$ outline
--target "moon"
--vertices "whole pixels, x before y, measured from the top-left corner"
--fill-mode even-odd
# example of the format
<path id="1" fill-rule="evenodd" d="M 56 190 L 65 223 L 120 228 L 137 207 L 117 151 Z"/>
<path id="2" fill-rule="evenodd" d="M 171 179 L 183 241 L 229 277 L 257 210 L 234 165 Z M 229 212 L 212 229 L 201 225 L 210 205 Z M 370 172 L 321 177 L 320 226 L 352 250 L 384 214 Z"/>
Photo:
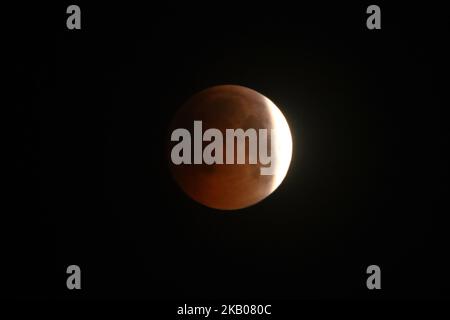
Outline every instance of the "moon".
<path id="1" fill-rule="evenodd" d="M 215 128 L 220 130 L 225 138 L 226 129 L 267 129 L 269 134 L 268 139 L 274 145 L 268 148 L 274 166 L 274 175 L 261 175 L 260 169 L 262 165 L 259 161 L 255 164 L 236 164 L 182 164 L 176 165 L 169 161 L 172 174 L 175 180 L 184 192 L 194 200 L 210 208 L 226 210 L 233 210 L 245 208 L 254 205 L 267 197 L 278 188 L 286 175 L 291 161 L 292 153 L 292 138 L 289 126 L 284 116 L 278 107 L 269 99 L 256 91 L 249 88 L 237 85 L 219 85 L 201 91 L 190 98 L 177 112 L 170 127 L 170 132 L 177 128 L 186 128 L 193 135 L 193 122 L 201 120 L 203 124 L 203 132 L 210 128 Z M 169 150 L 176 144 L 172 141 L 169 145 Z M 274 129 L 276 133 L 272 137 L 270 129 Z M 246 159 L 248 159 L 248 146 L 246 146 Z"/>

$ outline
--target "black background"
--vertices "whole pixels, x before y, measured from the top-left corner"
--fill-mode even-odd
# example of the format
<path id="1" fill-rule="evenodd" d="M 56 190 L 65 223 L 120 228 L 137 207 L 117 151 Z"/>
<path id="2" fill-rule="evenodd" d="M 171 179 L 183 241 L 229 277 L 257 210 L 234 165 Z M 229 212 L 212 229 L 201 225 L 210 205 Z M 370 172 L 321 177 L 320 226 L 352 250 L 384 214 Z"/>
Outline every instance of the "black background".
<path id="1" fill-rule="evenodd" d="M 447 230 L 448 198 L 447 114 L 443 91 L 449 87 L 443 62 L 448 58 L 448 16 L 443 8 L 430 5 L 382 5 L 382 30 L 366 29 L 366 4 L 353 5 L 299 2 L 290 6 L 276 2 L 255 6 L 214 2 L 206 6 L 183 4 L 137 6 L 126 2 L 94 6 L 82 3 L 82 30 L 66 30 L 66 4 L 18 8 L 13 30 L 14 104 L 11 137 L 14 148 L 14 176 L 8 194 L 7 217 L 9 260 L 14 297 L 83 299 L 102 298 L 183 299 L 409 298 L 448 298 Z M 178 107 L 195 92 L 217 84 L 241 84 L 263 93 L 279 106 L 289 122 L 294 140 L 293 160 L 285 181 L 270 197 L 255 206 L 235 212 L 221 212 L 201 206 L 185 196 L 170 177 L 165 151 L 168 124 Z M 66 267 L 72 263 L 82 267 L 82 291 L 69 291 L 66 287 Z M 366 290 L 366 268 L 375 263 L 382 269 L 382 291 Z"/>

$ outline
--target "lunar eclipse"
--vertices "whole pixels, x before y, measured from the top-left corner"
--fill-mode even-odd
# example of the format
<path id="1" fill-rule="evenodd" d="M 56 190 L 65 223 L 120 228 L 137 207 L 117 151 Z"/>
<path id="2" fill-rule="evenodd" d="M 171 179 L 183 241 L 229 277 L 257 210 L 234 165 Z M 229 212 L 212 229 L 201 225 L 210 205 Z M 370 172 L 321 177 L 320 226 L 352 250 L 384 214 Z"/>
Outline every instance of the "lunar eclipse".
<path id="1" fill-rule="evenodd" d="M 202 120 L 204 130 L 216 128 L 225 135 L 227 129 L 241 129 L 245 131 L 251 129 L 267 129 L 270 137 L 270 157 L 274 163 L 273 174 L 269 175 L 261 175 L 260 170 L 263 166 L 260 162 L 253 164 L 249 163 L 217 164 L 178 164 L 170 163 L 170 168 L 175 179 L 184 192 L 199 203 L 212 208 L 230 210 L 245 208 L 257 203 L 267 197 L 281 184 L 288 170 L 292 154 L 292 138 L 288 124 L 283 114 L 273 102 L 263 95 L 251 89 L 236 85 L 221 85 L 206 89 L 195 95 L 186 102 L 176 114 L 171 126 L 171 131 L 177 128 L 185 128 L 192 131 L 192 125 L 195 121 Z M 245 143 L 245 158 L 249 160 L 249 145 Z M 277 132 L 277 134 L 270 134 L 270 132 Z M 233 155 L 236 159 L 236 151 Z M 224 145 L 224 155 L 226 150 Z"/>

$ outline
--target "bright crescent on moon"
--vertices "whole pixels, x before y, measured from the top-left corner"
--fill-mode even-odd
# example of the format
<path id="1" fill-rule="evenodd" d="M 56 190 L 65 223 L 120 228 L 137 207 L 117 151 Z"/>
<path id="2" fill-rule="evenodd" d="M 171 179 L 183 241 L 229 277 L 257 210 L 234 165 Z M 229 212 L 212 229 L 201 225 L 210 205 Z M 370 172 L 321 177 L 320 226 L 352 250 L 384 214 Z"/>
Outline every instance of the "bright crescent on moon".
<path id="1" fill-rule="evenodd" d="M 289 126 L 284 116 L 280 110 L 271 100 L 264 96 L 266 103 L 269 108 L 270 113 L 273 123 L 273 127 L 276 132 L 275 139 L 272 137 L 272 141 L 275 145 L 275 153 L 272 157 L 272 161 L 275 161 L 275 172 L 271 192 L 273 192 L 281 183 L 284 179 L 288 171 L 292 156 L 292 138 Z"/>

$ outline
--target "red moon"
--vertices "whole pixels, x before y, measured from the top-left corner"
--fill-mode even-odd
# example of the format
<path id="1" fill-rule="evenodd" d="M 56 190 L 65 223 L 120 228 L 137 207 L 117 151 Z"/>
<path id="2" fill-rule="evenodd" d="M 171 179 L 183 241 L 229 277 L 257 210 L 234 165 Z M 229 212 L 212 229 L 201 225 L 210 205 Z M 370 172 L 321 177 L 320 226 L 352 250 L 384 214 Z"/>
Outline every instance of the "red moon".
<path id="1" fill-rule="evenodd" d="M 265 166 L 259 162 L 255 164 L 246 163 L 242 164 L 216 164 L 175 164 L 169 160 L 170 168 L 174 178 L 183 191 L 194 200 L 208 207 L 226 210 L 232 210 L 244 208 L 255 204 L 267 197 L 279 186 L 286 175 L 290 164 L 292 153 L 292 136 L 287 122 L 284 116 L 275 104 L 263 95 L 251 89 L 236 85 L 221 85 L 206 89 L 192 96 L 177 112 L 170 127 L 170 132 L 178 128 L 185 128 L 193 135 L 193 121 L 202 121 L 203 132 L 210 128 L 219 129 L 225 138 L 225 129 L 232 129 L 267 129 L 270 148 L 269 153 L 274 164 L 273 175 L 262 175 L 260 168 Z M 169 147 L 169 154 L 176 142 L 170 140 Z M 248 160 L 249 149 L 247 145 L 245 153 Z M 270 136 L 271 128 L 277 133 Z M 203 146 L 207 145 L 207 142 L 203 142 Z"/>

